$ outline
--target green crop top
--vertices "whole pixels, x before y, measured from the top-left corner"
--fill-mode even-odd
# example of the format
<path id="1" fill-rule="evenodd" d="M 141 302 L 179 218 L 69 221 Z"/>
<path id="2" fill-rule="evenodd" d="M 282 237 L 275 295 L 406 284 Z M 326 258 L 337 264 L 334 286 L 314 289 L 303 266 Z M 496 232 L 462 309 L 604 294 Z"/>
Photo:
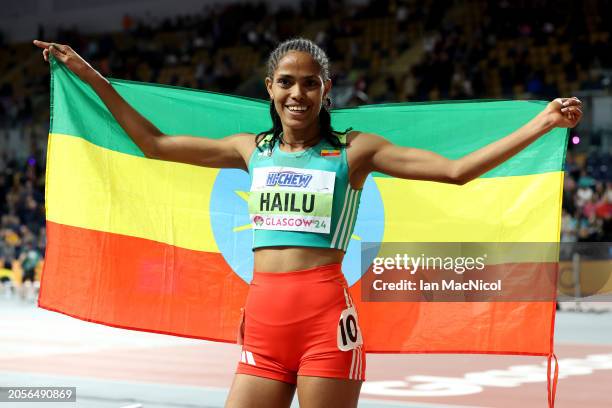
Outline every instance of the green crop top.
<path id="1" fill-rule="evenodd" d="M 346 251 L 355 225 L 361 192 L 350 187 L 346 152 L 345 148 L 337 148 L 322 139 L 318 144 L 300 152 L 283 152 L 276 142 L 271 154 L 268 145 L 272 135 L 268 135 L 260 143 L 261 150 L 255 149 L 249 161 L 249 171 L 251 183 L 248 205 L 253 231 L 253 248 L 280 246 L 292 246 L 334 248 Z M 340 141 L 344 144 L 346 135 L 338 134 Z"/>

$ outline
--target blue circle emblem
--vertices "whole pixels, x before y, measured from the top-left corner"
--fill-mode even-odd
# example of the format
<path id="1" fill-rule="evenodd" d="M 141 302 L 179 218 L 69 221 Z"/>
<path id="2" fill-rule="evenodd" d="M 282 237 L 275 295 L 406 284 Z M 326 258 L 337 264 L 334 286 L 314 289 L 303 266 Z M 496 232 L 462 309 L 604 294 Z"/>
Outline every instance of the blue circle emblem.
<path id="1" fill-rule="evenodd" d="M 247 201 L 250 188 L 250 179 L 248 174 L 241 170 L 235 169 L 221 169 L 216 178 L 212 191 L 210 203 L 210 215 L 213 233 L 218 247 L 224 258 L 238 276 L 248 283 L 251 281 L 253 272 L 253 254 L 252 250 L 253 236 L 248 210 Z M 381 242 L 384 231 L 384 208 L 380 194 L 372 176 L 368 176 L 361 197 L 355 229 L 351 238 L 343 263 L 342 268 L 349 285 L 353 285 L 365 271 L 362 267 L 361 256 L 361 242 Z"/>

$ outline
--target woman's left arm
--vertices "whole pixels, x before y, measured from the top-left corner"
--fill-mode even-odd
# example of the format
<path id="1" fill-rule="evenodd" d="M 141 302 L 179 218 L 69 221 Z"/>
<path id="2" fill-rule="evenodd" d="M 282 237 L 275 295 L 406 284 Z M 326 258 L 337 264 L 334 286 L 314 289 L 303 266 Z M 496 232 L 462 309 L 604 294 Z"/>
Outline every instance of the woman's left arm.
<path id="1" fill-rule="evenodd" d="M 569 128 L 575 127 L 582 117 L 582 102 L 576 98 L 558 98 L 549 103 L 546 108 L 530 121 L 520 128 L 508 135 L 459 159 L 451 160 L 430 151 L 396 146 L 382 138 L 374 135 L 367 135 L 360 144 L 369 152 L 362 155 L 367 172 L 377 171 L 401 178 L 435 181 L 462 185 L 476 178 L 507 160 L 522 150 L 541 136 L 556 127 Z"/>

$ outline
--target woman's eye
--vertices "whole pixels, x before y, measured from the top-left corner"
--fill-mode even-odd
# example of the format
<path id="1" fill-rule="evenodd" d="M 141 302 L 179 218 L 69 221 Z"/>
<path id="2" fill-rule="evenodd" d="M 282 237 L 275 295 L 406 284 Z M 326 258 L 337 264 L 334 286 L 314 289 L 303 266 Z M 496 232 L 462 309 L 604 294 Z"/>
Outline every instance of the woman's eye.
<path id="1" fill-rule="evenodd" d="M 287 86 L 289 85 L 289 81 L 286 79 L 281 79 L 283 78 L 279 79 L 278 78 L 277 83 L 280 84 L 282 86 Z"/>

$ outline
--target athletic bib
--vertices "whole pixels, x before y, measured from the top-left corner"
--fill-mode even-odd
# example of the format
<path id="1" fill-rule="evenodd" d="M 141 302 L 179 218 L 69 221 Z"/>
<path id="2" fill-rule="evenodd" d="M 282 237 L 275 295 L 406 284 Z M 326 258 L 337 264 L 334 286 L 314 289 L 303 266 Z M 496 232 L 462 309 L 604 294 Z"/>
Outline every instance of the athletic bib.
<path id="1" fill-rule="evenodd" d="M 252 181 L 248 204 L 253 229 L 295 231 L 322 233 L 330 233 L 335 177 L 335 172 L 289 167 L 258 167 L 253 170 Z"/>
<path id="2" fill-rule="evenodd" d="M 343 310 L 340 316 L 337 331 L 337 345 L 340 350 L 345 351 L 353 350 L 363 344 L 363 338 L 358 323 L 357 314 L 354 306 L 351 306 L 344 310 Z"/>

